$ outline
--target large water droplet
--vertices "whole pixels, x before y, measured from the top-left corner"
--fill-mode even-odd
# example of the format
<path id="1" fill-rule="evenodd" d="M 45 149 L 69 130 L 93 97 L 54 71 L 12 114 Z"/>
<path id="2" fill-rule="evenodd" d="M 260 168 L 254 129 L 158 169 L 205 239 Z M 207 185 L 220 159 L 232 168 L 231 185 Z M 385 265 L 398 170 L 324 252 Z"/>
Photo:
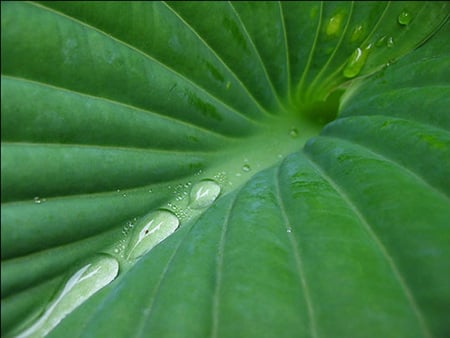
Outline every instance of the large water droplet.
<path id="1" fill-rule="evenodd" d="M 48 334 L 63 319 L 71 312 L 79 306 L 91 296 L 115 279 L 119 270 L 119 265 L 116 259 L 107 255 L 97 255 L 90 263 L 85 265 L 73 274 L 62 287 L 55 297 L 46 308 L 45 312 L 28 328 L 15 337 L 17 338 L 32 337 L 42 337 Z"/>
<path id="2" fill-rule="evenodd" d="M 128 247 L 128 252 L 127 257 L 130 259 L 135 259 L 140 257 L 146 253 L 174 232 L 179 227 L 179 220 L 172 212 L 165 210 L 159 210 L 146 215 L 134 225 L 133 230 Z"/>
<path id="3" fill-rule="evenodd" d="M 343 75 L 348 78 L 352 78 L 358 75 L 363 67 L 366 61 L 371 45 L 369 45 L 369 46 L 363 49 L 358 47 L 352 54 L 348 60 L 346 65 L 343 71 Z"/>
<path id="4" fill-rule="evenodd" d="M 412 18 L 411 14 L 407 11 L 405 10 L 401 12 L 398 17 L 398 23 L 405 26 L 409 24 L 411 22 Z"/>
<path id="5" fill-rule="evenodd" d="M 190 194 L 190 207 L 193 209 L 198 209 L 205 208 L 209 206 L 216 200 L 220 193 L 221 189 L 219 185 L 215 181 L 211 180 L 204 180 L 195 184 L 192 188 Z"/>
<path id="6" fill-rule="evenodd" d="M 338 13 L 329 19 L 328 23 L 327 23 L 325 31 L 328 36 L 331 36 L 336 35 L 339 33 L 344 16 L 343 13 Z"/>

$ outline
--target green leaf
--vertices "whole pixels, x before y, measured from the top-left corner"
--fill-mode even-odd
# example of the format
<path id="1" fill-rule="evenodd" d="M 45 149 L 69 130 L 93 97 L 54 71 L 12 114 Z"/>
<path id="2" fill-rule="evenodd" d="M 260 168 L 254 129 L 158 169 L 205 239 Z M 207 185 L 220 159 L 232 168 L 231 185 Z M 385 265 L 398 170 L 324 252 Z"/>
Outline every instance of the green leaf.
<path id="1" fill-rule="evenodd" d="M 45 317 L 49 328 L 61 320 L 49 337 L 445 337 L 449 334 L 447 316 L 450 300 L 450 122 L 448 111 L 450 88 L 449 4 L 445 2 L 338 2 L 37 2 L 2 2 L 1 173 L 2 337 L 17 336 Z M 112 276 L 97 255 L 113 257 L 120 266 L 118 277 L 77 308 L 76 293 L 82 299 L 107 283 Z M 154 247 L 155 243 L 172 232 L 163 223 L 177 224 L 169 211 L 179 219 L 180 228 Z M 154 231 L 162 231 L 148 241 L 141 238 Z"/>

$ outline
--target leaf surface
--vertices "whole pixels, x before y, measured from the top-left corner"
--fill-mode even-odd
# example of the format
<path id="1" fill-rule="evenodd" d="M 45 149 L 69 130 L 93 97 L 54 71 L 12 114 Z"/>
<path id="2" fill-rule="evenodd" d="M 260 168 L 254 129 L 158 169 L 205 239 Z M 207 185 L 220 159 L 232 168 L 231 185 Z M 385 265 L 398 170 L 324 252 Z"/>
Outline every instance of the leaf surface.
<path id="1" fill-rule="evenodd" d="M 102 252 L 114 256 L 122 266 L 118 278 L 69 314 L 49 336 L 94 337 L 293 337 L 444 337 L 449 333 L 445 317 L 450 301 L 450 193 L 449 46 L 448 3 L 436 2 L 269 2 L 265 3 L 117 2 L 49 2 L 33 3 L 2 3 L 2 186 L 2 336 L 15 336 L 40 316 L 76 268 Z M 160 208 L 173 212 L 181 222 L 180 229 L 135 263 L 125 260 L 130 225 Z M 220 184 L 221 194 L 209 209 L 193 209 L 191 188 L 206 178 Z M 354 76 L 345 71 L 358 48 L 368 55 Z M 339 105 L 332 101 L 337 90 L 346 90 Z"/>

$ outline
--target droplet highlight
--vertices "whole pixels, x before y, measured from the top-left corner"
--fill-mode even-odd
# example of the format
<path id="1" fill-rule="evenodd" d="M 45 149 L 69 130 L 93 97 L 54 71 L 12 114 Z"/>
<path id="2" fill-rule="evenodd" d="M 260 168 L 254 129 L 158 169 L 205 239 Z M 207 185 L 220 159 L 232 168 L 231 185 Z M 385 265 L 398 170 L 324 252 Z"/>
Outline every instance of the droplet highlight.
<path id="1" fill-rule="evenodd" d="M 171 212 L 167 210 L 158 210 L 145 216 L 134 225 L 130 240 L 128 244 L 128 249 L 126 255 L 128 259 L 136 259 L 144 255 L 154 247 L 173 233 L 179 227 L 179 219 Z"/>
<path id="2" fill-rule="evenodd" d="M 376 47 L 380 47 L 384 45 L 385 45 L 387 37 L 388 36 L 384 35 L 377 39 L 377 42 L 376 40 L 375 45 Z"/>
<path id="3" fill-rule="evenodd" d="M 55 327 L 69 314 L 94 294 L 114 280 L 118 274 L 119 270 L 119 265 L 117 260 L 110 256 L 101 254 L 78 270 L 70 277 L 54 298 L 49 304 L 43 314 L 28 328 L 15 337 L 17 338 L 34 337 L 44 337 Z"/>
<path id="4" fill-rule="evenodd" d="M 346 65 L 343 70 L 343 75 L 347 78 L 352 78 L 358 75 L 365 64 L 371 45 L 369 45 L 369 46 L 363 49 L 358 47 L 352 54 L 349 58 Z"/>
<path id="5" fill-rule="evenodd" d="M 221 191 L 221 187 L 215 181 L 211 180 L 204 180 L 195 184 L 192 188 L 190 194 L 190 208 L 195 209 L 200 209 L 208 207 L 216 200 L 219 195 Z"/>
<path id="6" fill-rule="evenodd" d="M 412 18 L 411 13 L 405 10 L 401 12 L 398 17 L 398 22 L 400 25 L 405 26 L 409 24 L 411 22 Z"/>

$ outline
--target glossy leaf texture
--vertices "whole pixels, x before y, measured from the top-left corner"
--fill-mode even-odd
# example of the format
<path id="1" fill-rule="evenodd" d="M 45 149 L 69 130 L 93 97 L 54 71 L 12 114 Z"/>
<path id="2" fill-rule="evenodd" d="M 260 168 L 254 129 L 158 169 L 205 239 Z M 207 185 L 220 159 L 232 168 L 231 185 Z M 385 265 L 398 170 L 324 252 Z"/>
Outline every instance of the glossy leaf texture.
<path id="1" fill-rule="evenodd" d="M 66 317 L 49 337 L 444 337 L 450 334 L 447 317 L 450 304 L 450 89 L 449 4 L 438 2 L 2 2 L 1 168 L 2 336 L 14 336 L 30 326 L 43 312 L 75 270 L 101 253 L 115 257 L 120 263 L 119 277 Z M 174 213 L 181 227 L 135 263 L 126 260 L 130 226 L 160 209 Z M 336 90 L 346 90 L 338 108 L 322 102 Z M 199 187 L 204 182 L 213 182 L 213 196 L 207 196 Z M 192 202 L 193 196 L 206 196 L 201 203 Z"/>

